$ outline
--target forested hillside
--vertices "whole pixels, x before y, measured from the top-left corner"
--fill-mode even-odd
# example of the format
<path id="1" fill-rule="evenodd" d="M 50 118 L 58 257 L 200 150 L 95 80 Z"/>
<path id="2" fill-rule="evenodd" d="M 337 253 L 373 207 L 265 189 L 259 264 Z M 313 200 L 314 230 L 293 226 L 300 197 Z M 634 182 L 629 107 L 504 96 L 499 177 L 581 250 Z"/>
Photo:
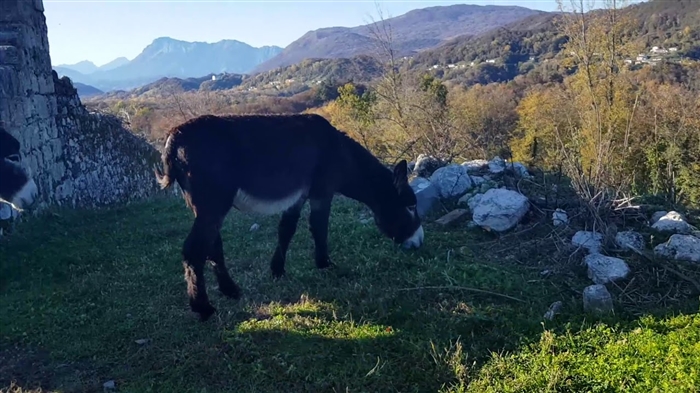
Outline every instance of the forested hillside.
<path id="1" fill-rule="evenodd" d="M 593 189 L 614 185 L 621 190 L 655 195 L 679 203 L 700 204 L 700 150 L 700 125 L 697 120 L 700 73 L 697 56 L 700 2 L 656 0 L 615 10 L 605 9 L 581 14 L 537 15 L 479 37 L 460 38 L 411 58 L 396 57 L 392 66 L 368 55 L 346 59 L 318 59 L 234 80 L 233 88 L 213 91 L 202 83 L 191 90 L 157 99 L 142 94 L 129 97 L 87 100 L 94 106 L 118 112 L 130 121 L 135 131 L 158 141 L 165 129 L 179 122 L 203 113 L 284 112 L 310 111 L 320 113 L 381 156 L 391 159 L 402 157 L 410 159 L 421 153 L 439 156 L 448 161 L 496 155 L 511 157 L 547 170 L 563 170 L 580 182 L 591 182 Z"/>

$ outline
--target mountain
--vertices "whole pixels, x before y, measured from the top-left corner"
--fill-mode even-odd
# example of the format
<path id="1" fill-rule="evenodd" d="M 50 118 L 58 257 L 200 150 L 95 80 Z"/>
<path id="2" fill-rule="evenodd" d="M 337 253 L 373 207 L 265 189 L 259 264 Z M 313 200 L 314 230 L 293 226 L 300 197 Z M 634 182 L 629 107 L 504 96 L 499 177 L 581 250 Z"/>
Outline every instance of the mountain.
<path id="1" fill-rule="evenodd" d="M 274 46 L 267 46 L 256 48 L 242 42 L 234 40 L 223 40 L 215 43 L 193 42 L 182 41 L 166 37 L 161 37 L 156 39 L 150 44 L 134 59 L 114 68 L 108 69 L 100 69 L 88 74 L 63 66 L 54 68 L 60 76 L 67 75 L 72 81 L 91 85 L 105 91 L 135 88 L 165 77 L 187 78 L 220 73 L 248 73 L 256 66 L 281 52 L 282 48 Z"/>
<path id="2" fill-rule="evenodd" d="M 519 75 L 528 75 L 536 81 L 541 82 L 560 80 L 567 71 L 559 66 L 558 59 L 563 45 L 567 42 L 567 38 L 559 32 L 555 25 L 562 14 L 551 13 L 531 16 L 493 30 L 478 36 L 461 36 L 448 41 L 438 47 L 423 51 L 412 58 L 412 69 L 422 72 L 429 69 L 443 80 L 466 85 L 512 80 Z M 673 62 L 683 57 L 700 61 L 700 30 L 695 26 L 700 26 L 700 0 L 651 0 L 646 2 L 631 5 L 620 10 L 622 16 L 628 16 L 637 23 L 629 28 L 628 35 L 644 46 L 647 53 L 655 46 L 662 48 L 676 48 L 676 52 L 654 56 Z"/>
<path id="3" fill-rule="evenodd" d="M 92 86 L 83 84 L 81 83 L 76 82 L 72 84 L 76 89 L 80 98 L 85 98 L 100 95 L 104 93 L 104 92 Z"/>
<path id="4" fill-rule="evenodd" d="M 130 62 L 129 61 L 126 57 L 119 57 L 99 67 L 100 70 L 105 71 L 111 70 L 121 66 L 125 65 Z"/>
<path id="5" fill-rule="evenodd" d="M 425 49 L 435 47 L 447 40 L 461 35 L 478 35 L 494 28 L 508 24 L 533 15 L 543 14 L 546 12 L 515 6 L 485 6 L 460 4 L 462 5 L 438 6 L 412 10 L 400 16 L 388 19 L 377 24 L 380 29 L 387 24 L 391 29 L 392 39 L 399 56 L 408 56 Z M 370 53 L 375 50 L 377 44 L 371 31 L 373 24 L 351 27 L 333 27 L 310 31 L 289 45 L 278 55 L 256 67 L 253 72 L 260 72 L 300 62 L 307 58 L 349 58 L 357 55 Z"/>
<path id="6" fill-rule="evenodd" d="M 96 71 L 100 68 L 90 61 L 85 60 L 74 64 L 68 65 L 64 64 L 56 66 L 64 69 L 68 69 L 77 72 L 81 74 L 89 74 Z"/>

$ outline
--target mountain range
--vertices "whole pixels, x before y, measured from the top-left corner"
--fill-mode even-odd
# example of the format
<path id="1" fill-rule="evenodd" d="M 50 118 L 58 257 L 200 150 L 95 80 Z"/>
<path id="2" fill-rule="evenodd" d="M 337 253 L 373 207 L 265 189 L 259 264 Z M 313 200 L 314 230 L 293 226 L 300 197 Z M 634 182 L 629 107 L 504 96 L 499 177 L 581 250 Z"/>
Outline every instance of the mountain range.
<path id="1" fill-rule="evenodd" d="M 275 46 L 265 46 L 257 48 L 236 40 L 223 40 L 215 43 L 189 42 L 166 37 L 161 37 L 156 39 L 131 61 L 125 58 L 119 58 L 98 68 L 91 62 L 85 61 L 72 65 L 62 65 L 52 67 L 61 76 L 67 76 L 72 80 L 105 91 L 136 88 L 164 77 L 177 77 L 181 78 L 196 77 L 214 73 L 248 73 L 256 66 L 281 52 L 282 48 Z"/>
<path id="2" fill-rule="evenodd" d="M 412 10 L 400 16 L 369 24 L 350 28 L 342 27 L 323 28 L 309 32 L 287 46 L 280 54 L 256 67 L 253 72 L 261 72 L 297 63 L 308 58 L 347 58 L 376 51 L 378 45 L 376 32 L 390 31 L 391 40 L 397 56 L 410 56 L 420 51 L 436 47 L 453 38 L 460 36 L 472 36 L 481 34 L 498 27 L 504 26 L 532 15 L 545 14 L 545 12 L 517 6 L 488 6 L 460 4 L 449 6 L 437 6 Z M 381 39 L 386 38 L 380 33 Z"/>
<path id="3" fill-rule="evenodd" d="M 254 47 L 236 40 L 223 40 L 216 43 L 188 42 L 165 37 L 157 38 L 132 60 L 120 58 L 100 67 L 86 61 L 71 65 L 53 66 L 60 76 L 68 76 L 71 80 L 105 91 L 133 89 L 166 77 L 189 78 L 221 73 L 254 74 L 298 63 L 309 58 L 347 58 L 374 52 L 377 44 L 370 24 L 354 27 L 329 27 L 308 32 L 285 48 L 274 46 Z M 412 10 L 402 15 L 379 22 L 375 27 L 383 28 L 383 23 L 388 23 L 391 29 L 391 37 L 398 56 L 409 56 L 424 50 L 437 47 L 458 36 L 474 36 L 534 15 L 545 14 L 545 12 L 516 6 L 484 6 L 460 4 L 449 6 L 438 6 Z"/>

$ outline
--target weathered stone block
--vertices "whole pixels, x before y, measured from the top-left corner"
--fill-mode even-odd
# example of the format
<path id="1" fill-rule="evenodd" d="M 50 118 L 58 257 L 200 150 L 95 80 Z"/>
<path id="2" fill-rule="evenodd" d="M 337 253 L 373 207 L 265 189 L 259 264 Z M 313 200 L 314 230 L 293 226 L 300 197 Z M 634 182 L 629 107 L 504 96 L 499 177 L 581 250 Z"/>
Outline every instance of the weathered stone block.
<path id="1" fill-rule="evenodd" d="M 441 217 L 437 220 L 434 222 L 441 225 L 448 225 L 456 221 L 468 213 L 468 210 L 464 209 L 456 209 L 452 211 Z"/>
<path id="2" fill-rule="evenodd" d="M 0 45 L 0 64 L 5 65 L 17 65 L 20 63 L 19 54 L 17 47 L 9 45 Z"/>

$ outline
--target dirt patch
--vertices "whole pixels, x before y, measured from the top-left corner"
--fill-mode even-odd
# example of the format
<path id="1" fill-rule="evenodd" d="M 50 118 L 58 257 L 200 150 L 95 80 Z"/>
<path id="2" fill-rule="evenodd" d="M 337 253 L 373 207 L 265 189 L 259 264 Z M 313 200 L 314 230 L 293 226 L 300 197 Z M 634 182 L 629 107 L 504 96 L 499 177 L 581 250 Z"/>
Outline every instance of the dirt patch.
<path id="1" fill-rule="evenodd" d="M 39 349 L 16 346 L 2 346 L 0 350 L 0 392 L 17 393 L 28 393 L 51 392 L 59 389 L 63 392 L 92 392 L 101 390 L 101 386 L 98 380 L 95 370 L 90 368 L 85 365 L 72 363 L 57 364 L 52 361 L 48 352 Z"/>

